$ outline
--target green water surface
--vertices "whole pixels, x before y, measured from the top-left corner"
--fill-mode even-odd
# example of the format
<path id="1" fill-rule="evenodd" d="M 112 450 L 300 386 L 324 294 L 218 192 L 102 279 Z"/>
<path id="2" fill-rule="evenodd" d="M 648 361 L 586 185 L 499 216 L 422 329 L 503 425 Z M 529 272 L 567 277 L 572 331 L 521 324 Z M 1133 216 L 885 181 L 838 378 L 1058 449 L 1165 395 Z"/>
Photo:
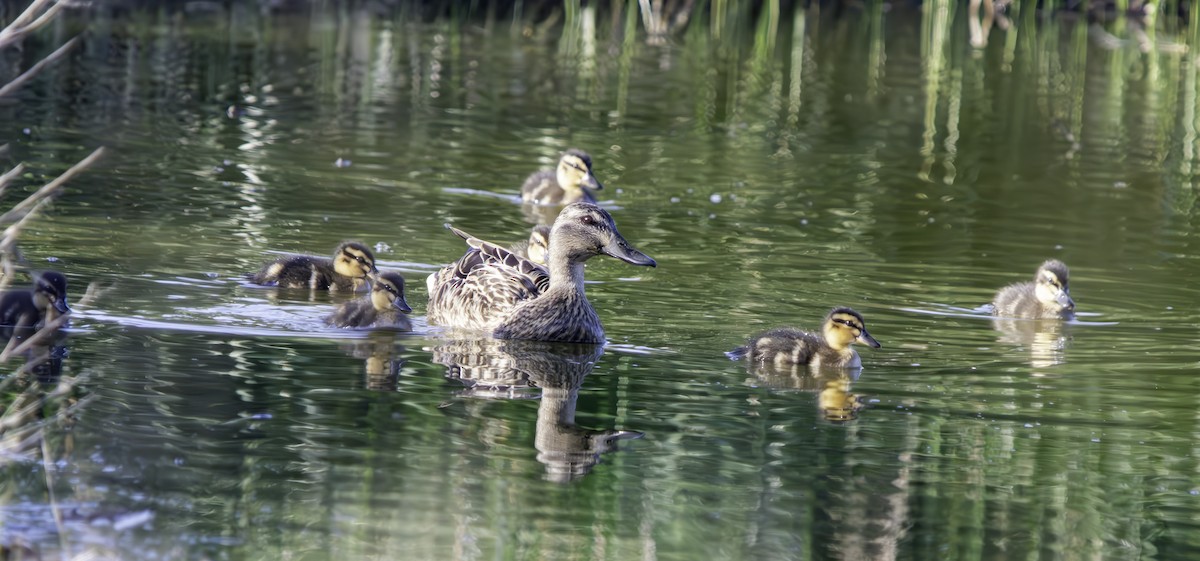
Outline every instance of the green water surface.
<path id="1" fill-rule="evenodd" d="M 21 233 L 21 248 L 31 267 L 63 270 L 76 300 L 90 282 L 109 289 L 75 315 L 61 369 L 93 400 L 46 436 L 53 461 L 0 463 L 0 543 L 25 545 L 47 558 L 180 559 L 555 559 L 597 560 L 796 559 L 1200 559 L 1200 246 L 1197 28 L 1163 26 L 1144 49 L 1137 25 L 1020 14 L 981 49 L 971 48 L 963 10 L 936 0 L 920 7 L 746 10 L 736 22 L 699 19 L 664 45 L 649 44 L 633 10 L 587 8 L 542 29 L 501 18 L 432 19 L 401 9 L 333 4 L 275 13 L 253 4 L 192 4 L 142 10 L 100 5 L 44 28 L 0 61 L 4 81 L 78 32 L 83 42 L 0 107 L 3 170 L 23 161 L 30 170 L 2 201 L 11 204 L 101 145 L 108 152 Z M 599 257 L 587 264 L 588 292 L 610 339 L 602 349 L 456 340 L 424 322 L 426 275 L 461 255 L 466 246 L 443 223 L 504 244 L 526 238 L 531 222 L 515 198 L 522 180 L 571 146 L 590 151 L 604 189 L 599 195 L 625 237 L 660 264 L 650 270 Z M 284 252 L 326 254 L 348 237 L 376 247 L 381 266 L 405 273 L 417 330 L 409 335 L 330 330 L 320 320 L 346 297 L 249 287 L 242 276 Z M 858 309 L 883 349 L 861 349 L 862 372 L 752 371 L 722 354 L 759 330 L 780 325 L 814 328 L 833 305 Z M 1067 262 L 1080 317 L 1070 324 L 995 321 L 977 309 L 1002 285 L 1028 279 L 1047 257 Z"/>

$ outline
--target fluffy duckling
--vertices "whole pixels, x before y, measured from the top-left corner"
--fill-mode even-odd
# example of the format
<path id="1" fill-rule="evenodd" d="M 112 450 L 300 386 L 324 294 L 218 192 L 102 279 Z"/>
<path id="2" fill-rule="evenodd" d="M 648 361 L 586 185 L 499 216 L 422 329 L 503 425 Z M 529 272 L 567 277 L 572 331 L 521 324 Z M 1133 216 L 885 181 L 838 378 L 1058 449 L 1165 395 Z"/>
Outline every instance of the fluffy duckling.
<path id="1" fill-rule="evenodd" d="M 378 274 L 375 278 L 369 295 L 341 304 L 336 312 L 324 319 L 329 326 L 347 328 L 384 327 L 407 331 L 411 330 L 411 322 L 405 314 L 413 311 L 405 299 L 404 289 L 405 283 L 401 274 L 389 271 Z"/>
<path id="2" fill-rule="evenodd" d="M 0 324 L 7 335 L 11 335 L 14 331 L 38 328 L 71 311 L 67 303 L 67 282 L 65 276 L 55 271 L 46 271 L 34 277 L 34 286 L 32 290 L 17 290 L 4 293 L 0 300 Z"/>
<path id="3" fill-rule="evenodd" d="M 654 260 L 631 246 L 617 230 L 611 214 L 592 203 L 575 203 L 565 207 L 557 218 L 551 232 L 547 267 L 543 268 L 501 247 L 452 228 L 471 248 L 462 258 L 428 277 L 429 297 L 428 320 L 433 323 L 464 329 L 486 330 L 496 338 L 585 343 L 604 343 L 604 331 L 595 310 L 584 295 L 584 263 L 592 257 L 605 254 L 634 265 L 655 266 Z"/>
<path id="4" fill-rule="evenodd" d="M 746 344 L 726 354 L 735 361 L 749 355 L 751 362 L 762 364 L 771 363 L 777 366 L 796 364 L 805 364 L 816 367 L 861 368 L 861 362 L 857 352 L 850 345 L 857 342 L 876 348 L 882 347 L 867 331 L 861 314 L 849 308 L 841 307 L 832 310 L 825 318 L 821 333 L 813 333 L 793 328 L 775 328 L 751 338 Z"/>
<path id="5" fill-rule="evenodd" d="M 561 156 L 556 170 L 543 170 L 535 173 L 528 177 L 522 186 L 522 202 L 545 205 L 563 205 L 581 201 L 594 203 L 597 201 L 591 191 L 600 191 L 604 187 L 595 177 L 592 168 L 592 159 L 587 153 L 577 149 L 569 149 Z"/>
<path id="6" fill-rule="evenodd" d="M 1032 319 L 1073 319 L 1075 304 L 1069 294 L 1069 271 L 1066 265 L 1058 260 L 1052 259 L 1044 262 L 1038 269 L 1032 282 L 1023 282 L 1010 285 L 998 291 L 993 300 L 993 313 L 999 316 Z"/>
<path id="7" fill-rule="evenodd" d="M 283 288 L 305 288 L 319 290 L 350 291 L 356 292 L 369 288 L 368 275 L 378 273 L 373 254 L 369 248 L 362 243 L 351 241 L 343 241 L 335 250 L 332 259 L 303 255 L 285 257 L 268 264 L 259 272 L 251 276 L 251 282 L 265 286 L 275 286 Z"/>
<path id="8" fill-rule="evenodd" d="M 510 246 L 509 250 L 513 253 L 519 256 L 544 267 L 547 265 L 547 257 L 549 245 L 549 239 L 551 228 L 546 225 L 540 225 L 534 227 L 531 231 L 530 238 L 526 241 L 518 242 Z"/>

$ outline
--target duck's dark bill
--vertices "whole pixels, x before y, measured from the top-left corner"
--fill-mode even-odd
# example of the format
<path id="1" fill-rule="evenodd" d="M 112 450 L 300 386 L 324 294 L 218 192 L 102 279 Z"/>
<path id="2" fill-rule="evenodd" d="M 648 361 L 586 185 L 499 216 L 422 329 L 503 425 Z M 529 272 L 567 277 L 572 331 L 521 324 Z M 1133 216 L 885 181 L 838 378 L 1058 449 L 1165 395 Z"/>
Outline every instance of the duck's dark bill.
<path id="1" fill-rule="evenodd" d="M 411 313 L 412 311 L 411 307 L 409 306 L 403 298 L 398 298 L 393 301 L 393 307 L 404 313 Z"/>
<path id="2" fill-rule="evenodd" d="M 1063 307 L 1069 309 L 1073 309 L 1075 305 L 1073 301 L 1070 297 L 1068 293 L 1064 291 L 1059 293 L 1056 299 L 1058 304 Z"/>
<path id="3" fill-rule="evenodd" d="M 656 267 L 656 261 L 647 255 L 631 247 L 622 239 L 606 245 L 602 252 L 610 256 L 634 265 Z"/>
<path id="4" fill-rule="evenodd" d="M 857 339 L 860 343 L 868 345 L 873 348 L 880 348 L 882 345 L 864 330 Z"/>
<path id="5" fill-rule="evenodd" d="M 582 184 L 582 186 L 589 189 L 594 191 L 598 191 L 603 189 L 603 185 L 596 179 L 594 175 L 589 174 L 586 180 Z"/>

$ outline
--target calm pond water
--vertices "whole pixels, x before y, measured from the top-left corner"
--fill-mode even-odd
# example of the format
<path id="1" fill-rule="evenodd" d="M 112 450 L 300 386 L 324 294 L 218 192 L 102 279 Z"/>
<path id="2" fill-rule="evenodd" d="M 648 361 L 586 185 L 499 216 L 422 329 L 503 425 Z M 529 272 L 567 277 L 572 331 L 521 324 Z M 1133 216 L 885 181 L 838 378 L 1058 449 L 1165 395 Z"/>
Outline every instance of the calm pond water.
<path id="1" fill-rule="evenodd" d="M 542 30 L 493 21 L 418 20 L 412 13 L 313 7 L 292 15 L 198 3 L 174 10 L 97 9 L 62 19 L 0 59 L 4 81 L 80 31 L 81 45 L 0 107 L 5 169 L 24 161 L 30 172 L 12 189 L 27 193 L 101 145 L 108 152 L 22 233 L 21 248 L 32 267 L 63 270 L 76 301 L 90 282 L 108 289 L 76 313 L 61 367 L 90 399 L 71 424 L 46 433 L 52 463 L 6 460 L 0 472 L 0 543 L 51 558 L 196 559 L 1195 559 L 1200 557 L 1200 318 L 1198 32 L 1165 27 L 1145 41 L 1132 23 L 1097 25 L 1025 13 L 980 50 L 970 47 L 965 13 L 930 9 L 783 11 L 775 32 L 749 12 L 726 24 L 700 22 L 664 46 L 650 45 L 623 14 L 583 11 Z M 443 223 L 504 244 L 526 238 L 530 223 L 514 197 L 522 180 L 570 146 L 591 152 L 602 196 L 625 238 L 659 262 L 653 270 L 600 258 L 588 263 L 588 295 L 606 325 L 608 345 L 583 347 L 453 340 L 424 323 L 425 275 L 462 254 L 464 245 Z M 382 266 L 405 273 L 417 328 L 411 335 L 329 330 L 320 322 L 344 297 L 259 289 L 242 277 L 283 252 L 326 253 L 347 237 L 375 246 Z M 835 304 L 858 309 L 883 349 L 862 349 L 862 372 L 755 372 L 723 355 L 758 330 L 779 325 L 814 327 Z M 1080 319 L 1066 325 L 994 321 L 977 310 L 999 286 L 1026 279 L 1050 256 L 1069 263 Z"/>

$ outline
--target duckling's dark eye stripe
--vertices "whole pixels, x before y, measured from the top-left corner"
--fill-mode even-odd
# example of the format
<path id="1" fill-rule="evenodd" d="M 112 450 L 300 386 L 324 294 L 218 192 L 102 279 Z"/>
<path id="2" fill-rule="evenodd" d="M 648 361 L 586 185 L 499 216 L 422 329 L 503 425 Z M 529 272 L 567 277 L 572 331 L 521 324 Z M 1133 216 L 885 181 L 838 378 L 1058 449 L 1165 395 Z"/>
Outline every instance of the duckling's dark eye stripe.
<path id="1" fill-rule="evenodd" d="M 863 329 L 861 325 L 856 323 L 851 320 L 848 320 L 837 318 L 832 319 L 833 322 L 848 326 L 848 327 L 859 330 Z"/>

